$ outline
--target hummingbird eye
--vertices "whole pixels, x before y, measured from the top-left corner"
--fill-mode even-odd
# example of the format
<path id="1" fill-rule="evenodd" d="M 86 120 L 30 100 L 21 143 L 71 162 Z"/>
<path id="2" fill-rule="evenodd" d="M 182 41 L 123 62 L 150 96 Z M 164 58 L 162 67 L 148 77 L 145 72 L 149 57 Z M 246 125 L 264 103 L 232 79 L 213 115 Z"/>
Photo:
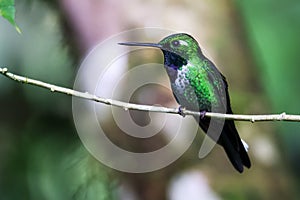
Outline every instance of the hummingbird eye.
<path id="1" fill-rule="evenodd" d="M 173 40 L 175 41 L 172 41 L 172 46 L 174 47 L 178 47 L 180 44 L 181 43 L 177 40 Z"/>

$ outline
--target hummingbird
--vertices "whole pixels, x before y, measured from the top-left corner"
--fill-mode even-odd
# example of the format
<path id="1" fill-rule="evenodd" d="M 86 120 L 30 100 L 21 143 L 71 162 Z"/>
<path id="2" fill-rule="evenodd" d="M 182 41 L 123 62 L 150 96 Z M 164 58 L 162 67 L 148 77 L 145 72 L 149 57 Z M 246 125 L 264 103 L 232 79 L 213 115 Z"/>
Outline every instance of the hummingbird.
<path id="1" fill-rule="evenodd" d="M 223 147 L 231 163 L 238 172 L 243 173 L 244 167 L 251 168 L 251 163 L 247 153 L 248 146 L 240 137 L 236 128 L 233 120 L 220 121 L 209 118 L 205 116 L 205 112 L 218 112 L 222 113 L 233 114 L 230 103 L 230 99 L 228 89 L 228 85 L 225 77 L 217 68 L 214 63 L 207 58 L 203 53 L 198 43 L 191 35 L 184 33 L 178 33 L 167 36 L 157 43 L 149 43 L 131 42 L 119 43 L 120 45 L 152 47 L 160 49 L 164 57 L 164 66 L 169 77 L 172 91 L 175 98 L 179 105 L 179 114 L 183 114 L 184 109 L 200 112 L 200 116 L 194 116 L 202 130 L 217 143 Z M 215 121 L 214 126 L 209 126 L 213 121 Z M 219 129 L 215 126 L 222 126 Z"/>

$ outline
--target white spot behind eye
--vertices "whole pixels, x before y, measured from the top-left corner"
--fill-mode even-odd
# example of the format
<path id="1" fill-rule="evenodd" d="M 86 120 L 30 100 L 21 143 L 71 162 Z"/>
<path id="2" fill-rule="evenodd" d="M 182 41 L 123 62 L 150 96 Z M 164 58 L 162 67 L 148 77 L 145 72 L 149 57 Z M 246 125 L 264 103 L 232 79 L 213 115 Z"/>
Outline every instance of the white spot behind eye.
<path id="1" fill-rule="evenodd" d="M 186 41 L 180 40 L 179 41 L 180 45 L 188 46 L 188 43 Z"/>

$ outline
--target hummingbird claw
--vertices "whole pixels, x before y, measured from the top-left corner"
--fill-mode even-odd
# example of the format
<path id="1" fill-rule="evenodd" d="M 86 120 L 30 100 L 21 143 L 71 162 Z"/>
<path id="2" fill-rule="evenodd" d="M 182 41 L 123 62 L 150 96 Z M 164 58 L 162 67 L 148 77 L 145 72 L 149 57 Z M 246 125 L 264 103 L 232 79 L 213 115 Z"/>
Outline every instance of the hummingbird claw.
<path id="1" fill-rule="evenodd" d="M 180 105 L 178 109 L 178 114 L 179 114 L 183 117 L 185 117 L 187 115 L 183 112 L 187 109 L 185 107 Z"/>
<path id="2" fill-rule="evenodd" d="M 204 119 L 205 115 L 206 115 L 206 111 L 204 110 L 202 111 L 200 111 L 200 119 Z"/>

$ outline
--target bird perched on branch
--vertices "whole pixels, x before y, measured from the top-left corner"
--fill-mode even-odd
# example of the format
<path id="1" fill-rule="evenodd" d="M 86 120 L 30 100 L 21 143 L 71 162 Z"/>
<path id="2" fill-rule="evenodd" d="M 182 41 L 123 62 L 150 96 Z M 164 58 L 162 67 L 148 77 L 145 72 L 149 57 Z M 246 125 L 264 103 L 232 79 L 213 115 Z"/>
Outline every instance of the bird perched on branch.
<path id="1" fill-rule="evenodd" d="M 187 109 L 201 112 L 200 117 L 194 116 L 202 130 L 209 135 L 212 139 L 223 147 L 230 161 L 237 171 L 243 172 L 244 166 L 250 169 L 251 163 L 247 153 L 247 146 L 241 139 L 238 133 L 233 120 L 217 120 L 205 117 L 205 112 L 215 112 L 231 114 L 233 113 L 230 105 L 230 100 L 228 90 L 228 85 L 225 78 L 210 60 L 204 56 L 198 43 L 192 36 L 184 33 L 169 35 L 158 43 L 143 43 L 135 42 L 119 43 L 120 45 L 153 47 L 162 50 L 164 57 L 164 65 L 170 80 L 171 86 L 175 99 L 180 105 L 180 110 L 185 108 Z"/>

